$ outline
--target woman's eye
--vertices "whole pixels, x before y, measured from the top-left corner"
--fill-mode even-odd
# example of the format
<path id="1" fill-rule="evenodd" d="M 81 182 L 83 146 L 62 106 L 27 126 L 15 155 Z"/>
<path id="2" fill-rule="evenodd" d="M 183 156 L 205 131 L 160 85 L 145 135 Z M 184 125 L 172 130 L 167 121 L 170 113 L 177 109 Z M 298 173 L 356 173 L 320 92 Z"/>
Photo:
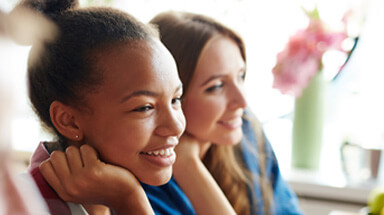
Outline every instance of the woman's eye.
<path id="1" fill-rule="evenodd" d="M 173 99 L 172 100 L 172 104 L 176 105 L 180 105 L 182 100 L 182 98 L 181 97 L 177 97 Z"/>
<path id="2" fill-rule="evenodd" d="M 241 83 L 245 81 L 246 76 L 246 72 L 244 71 L 240 71 L 240 73 L 238 75 L 238 81 Z"/>
<path id="3" fill-rule="evenodd" d="M 206 89 L 206 92 L 212 92 L 222 88 L 223 87 L 223 83 L 222 83 L 215 85 Z"/>
<path id="4" fill-rule="evenodd" d="M 154 108 L 150 105 L 144 105 L 146 106 L 139 107 L 134 109 L 133 111 L 138 112 L 145 112 L 150 110 Z"/>
<path id="5" fill-rule="evenodd" d="M 245 81 L 246 75 L 246 73 L 244 72 L 240 74 L 240 80 Z"/>

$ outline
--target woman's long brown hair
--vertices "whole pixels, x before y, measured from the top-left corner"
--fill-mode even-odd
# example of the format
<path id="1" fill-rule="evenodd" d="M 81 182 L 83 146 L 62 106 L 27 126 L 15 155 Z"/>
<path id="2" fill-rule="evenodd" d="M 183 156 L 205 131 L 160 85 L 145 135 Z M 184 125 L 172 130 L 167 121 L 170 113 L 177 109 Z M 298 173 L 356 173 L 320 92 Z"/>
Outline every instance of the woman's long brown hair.
<path id="1" fill-rule="evenodd" d="M 227 37 L 233 40 L 239 47 L 242 58 L 246 62 L 245 48 L 242 39 L 235 32 L 221 24 L 210 18 L 205 16 L 186 12 L 165 12 L 158 15 L 150 22 L 158 27 L 162 41 L 172 54 L 176 61 L 180 77 L 183 84 L 184 92 L 187 92 L 191 80 L 195 71 L 196 65 L 201 52 L 204 47 L 215 35 L 219 35 Z M 266 177 L 263 170 L 261 170 L 260 178 L 254 177 L 247 169 L 241 156 L 236 156 L 237 153 L 241 153 L 241 145 L 237 144 L 235 147 L 218 145 L 213 144 L 208 151 L 203 160 L 204 163 L 219 185 L 235 210 L 237 214 L 246 215 L 250 214 L 251 209 L 250 194 L 253 187 L 253 181 L 257 179 L 261 186 L 264 206 L 265 214 L 269 214 L 267 211 L 270 206 L 271 200 L 271 195 L 265 196 L 265 193 L 272 193 L 271 188 L 267 180 L 261 179 Z M 265 145 L 264 136 L 257 132 L 258 144 Z M 254 130 L 261 130 L 258 121 L 254 121 Z M 259 160 L 260 164 L 264 164 L 264 160 L 265 156 L 261 156 Z M 259 167 L 263 169 L 265 165 Z"/>

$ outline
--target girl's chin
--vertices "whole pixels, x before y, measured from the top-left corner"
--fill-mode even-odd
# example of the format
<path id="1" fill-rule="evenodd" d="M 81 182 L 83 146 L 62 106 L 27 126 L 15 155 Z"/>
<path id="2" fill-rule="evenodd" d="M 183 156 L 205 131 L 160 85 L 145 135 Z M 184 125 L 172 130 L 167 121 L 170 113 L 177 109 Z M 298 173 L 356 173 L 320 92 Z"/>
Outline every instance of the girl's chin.
<path id="1" fill-rule="evenodd" d="M 158 186 L 166 184 L 171 178 L 172 174 L 172 170 L 166 173 L 158 174 L 153 173 L 153 174 L 147 177 L 144 177 L 138 178 L 139 181 L 146 184 L 154 186 Z"/>

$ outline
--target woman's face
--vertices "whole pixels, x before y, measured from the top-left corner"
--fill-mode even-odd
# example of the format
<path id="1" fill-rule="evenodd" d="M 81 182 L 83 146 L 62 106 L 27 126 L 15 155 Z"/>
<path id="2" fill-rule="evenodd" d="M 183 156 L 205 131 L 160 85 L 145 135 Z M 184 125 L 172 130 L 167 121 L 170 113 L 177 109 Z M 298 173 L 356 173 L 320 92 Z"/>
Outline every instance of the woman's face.
<path id="1" fill-rule="evenodd" d="M 241 55 L 240 50 L 236 43 L 227 37 L 219 36 L 211 39 L 204 48 L 198 60 L 195 72 L 185 96 L 185 100 L 183 104 L 184 113 L 187 120 L 187 126 L 186 131 L 190 134 L 203 141 L 207 141 L 216 144 L 231 145 L 236 144 L 242 139 L 241 119 L 244 109 L 247 105 L 243 94 L 243 83 L 245 75 L 245 63 Z"/>
<path id="2" fill-rule="evenodd" d="M 179 99 L 182 94 L 182 86 L 178 76 L 175 63 L 171 55 L 159 41 L 139 41 L 134 44 L 120 44 L 109 52 L 105 51 L 99 55 L 99 68 L 104 71 L 102 84 L 96 91 L 85 98 L 89 110 L 80 110 L 77 116 L 84 136 L 84 142 L 95 147 L 103 161 L 123 167 L 131 171 L 140 181 L 152 185 L 160 185 L 166 183 L 172 175 L 172 165 L 175 160 L 175 154 L 173 150 L 185 128 L 185 120 Z"/>

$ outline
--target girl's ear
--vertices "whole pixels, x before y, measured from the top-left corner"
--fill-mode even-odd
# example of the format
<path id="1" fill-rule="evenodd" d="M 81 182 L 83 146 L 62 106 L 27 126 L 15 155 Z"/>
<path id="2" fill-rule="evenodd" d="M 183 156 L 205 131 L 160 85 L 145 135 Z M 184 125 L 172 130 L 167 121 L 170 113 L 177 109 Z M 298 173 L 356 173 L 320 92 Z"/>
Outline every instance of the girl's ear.
<path id="1" fill-rule="evenodd" d="M 77 121 L 76 120 L 74 112 L 75 110 L 71 107 L 64 104 L 58 101 L 54 101 L 50 106 L 50 114 L 51 120 L 53 124 L 59 133 L 67 138 L 67 139 L 75 141 L 81 141 L 83 137 L 83 134 Z"/>

